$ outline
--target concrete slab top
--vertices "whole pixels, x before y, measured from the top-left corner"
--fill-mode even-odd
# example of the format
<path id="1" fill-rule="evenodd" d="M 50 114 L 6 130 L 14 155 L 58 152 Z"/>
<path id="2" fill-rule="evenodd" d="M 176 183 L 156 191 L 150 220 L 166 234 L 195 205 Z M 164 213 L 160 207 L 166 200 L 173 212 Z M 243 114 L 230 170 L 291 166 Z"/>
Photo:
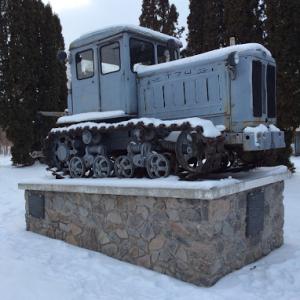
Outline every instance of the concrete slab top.
<path id="1" fill-rule="evenodd" d="M 120 179 L 116 178 L 98 179 L 70 179 L 70 178 L 59 180 L 49 176 L 28 182 L 26 181 L 19 183 L 18 187 L 23 190 L 55 192 L 72 193 L 99 194 L 135 196 L 162 197 L 211 200 L 220 198 L 229 195 L 260 187 L 287 179 L 291 175 L 285 166 L 278 166 L 276 167 L 270 167 L 258 168 L 247 172 L 215 174 L 214 179 L 198 181 L 180 181 L 177 177 L 173 176 L 166 178 L 153 180 L 144 178 L 140 179 Z"/>

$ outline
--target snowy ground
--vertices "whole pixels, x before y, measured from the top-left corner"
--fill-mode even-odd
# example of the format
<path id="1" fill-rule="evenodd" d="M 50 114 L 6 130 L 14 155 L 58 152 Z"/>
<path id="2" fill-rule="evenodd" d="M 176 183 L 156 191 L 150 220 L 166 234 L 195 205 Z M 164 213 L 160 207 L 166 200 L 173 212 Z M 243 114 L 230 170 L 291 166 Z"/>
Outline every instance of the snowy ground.
<path id="1" fill-rule="evenodd" d="M 136 267 L 88 250 L 78 248 L 59 241 L 53 240 L 25 231 L 23 191 L 17 189 L 18 182 L 45 175 L 44 166 L 37 165 L 29 168 L 14 168 L 10 166 L 9 158 L 0 156 L 0 300 L 42 300 L 49 299 L 54 300 L 127 299 L 155 299 L 162 300 L 166 299 L 213 300 L 226 299 L 234 300 L 263 299 L 300 300 L 300 203 L 299 199 L 300 171 L 300 158 L 294 158 L 294 162 L 297 168 L 297 173 L 286 182 L 285 197 L 285 245 L 254 264 L 247 266 L 240 270 L 228 275 L 211 288 L 200 288 L 142 268 Z"/>

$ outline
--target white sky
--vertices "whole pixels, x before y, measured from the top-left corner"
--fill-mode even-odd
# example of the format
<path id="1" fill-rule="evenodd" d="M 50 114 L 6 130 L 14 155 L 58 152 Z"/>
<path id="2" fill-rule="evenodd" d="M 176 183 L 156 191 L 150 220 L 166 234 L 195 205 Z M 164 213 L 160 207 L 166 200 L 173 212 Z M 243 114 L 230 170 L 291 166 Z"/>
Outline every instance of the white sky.
<path id="1" fill-rule="evenodd" d="M 122 24 L 134 24 L 138 25 L 139 21 L 138 19 L 141 13 L 141 8 L 142 0 L 42 0 L 46 3 L 50 2 L 54 11 L 59 15 L 63 28 L 63 33 L 65 38 L 66 48 L 67 50 L 71 41 L 83 34 L 87 32 L 99 29 L 104 26 Z M 187 20 L 189 1 L 187 0 L 171 0 L 170 2 L 176 5 L 180 15 L 179 20 L 179 26 L 186 26 L 186 18 Z M 185 35 L 182 42 L 185 44 Z"/>

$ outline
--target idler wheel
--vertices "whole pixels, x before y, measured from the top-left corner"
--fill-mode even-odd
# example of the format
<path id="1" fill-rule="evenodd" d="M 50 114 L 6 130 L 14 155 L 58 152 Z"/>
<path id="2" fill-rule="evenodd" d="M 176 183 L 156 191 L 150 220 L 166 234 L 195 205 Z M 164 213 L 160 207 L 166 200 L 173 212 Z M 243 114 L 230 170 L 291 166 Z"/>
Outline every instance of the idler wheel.
<path id="1" fill-rule="evenodd" d="M 106 178 L 111 176 L 112 174 L 113 166 L 111 161 L 108 157 L 100 155 L 96 157 L 93 164 L 93 169 L 94 177 L 101 178 Z"/>
<path id="2" fill-rule="evenodd" d="M 75 156 L 70 160 L 69 167 L 70 176 L 73 178 L 80 178 L 84 177 L 84 176 L 86 172 L 86 168 L 83 159 L 79 157 Z"/>
<path id="3" fill-rule="evenodd" d="M 207 160 L 205 156 L 205 145 L 202 141 L 199 133 L 192 131 L 184 131 L 180 133 L 180 134 L 177 140 L 176 147 L 176 156 L 179 163 L 185 170 L 194 173 L 204 173 L 207 169 Z"/>
<path id="4" fill-rule="evenodd" d="M 57 157 L 59 161 L 64 162 L 65 162 L 69 159 L 70 153 L 70 152 L 66 144 L 62 143 L 61 143 L 57 145 L 56 153 L 56 157 Z"/>
<path id="5" fill-rule="evenodd" d="M 149 176 L 149 177 L 153 179 L 162 177 L 166 177 L 169 176 L 170 172 L 170 165 L 169 161 L 164 155 L 160 154 L 152 154 L 147 158 L 146 165 L 147 172 Z"/>
<path id="6" fill-rule="evenodd" d="M 61 170 L 62 170 L 63 163 L 62 163 L 57 155 L 57 151 L 60 145 L 60 142 L 57 140 L 56 140 L 49 146 L 48 147 L 47 158 L 49 167 L 52 168 L 54 167 L 55 168 L 60 171 Z"/>
<path id="7" fill-rule="evenodd" d="M 120 178 L 131 178 L 134 176 L 134 172 L 135 170 L 133 162 L 131 158 L 127 156 L 121 156 L 116 159 L 114 167 L 115 173 L 115 175 Z"/>
<path id="8" fill-rule="evenodd" d="M 67 163 L 70 157 L 70 140 L 68 136 L 67 135 L 63 135 L 54 139 L 51 143 L 49 152 L 48 156 L 50 157 L 50 167 L 55 167 L 59 171 L 63 169 L 65 164 L 66 163 Z"/>

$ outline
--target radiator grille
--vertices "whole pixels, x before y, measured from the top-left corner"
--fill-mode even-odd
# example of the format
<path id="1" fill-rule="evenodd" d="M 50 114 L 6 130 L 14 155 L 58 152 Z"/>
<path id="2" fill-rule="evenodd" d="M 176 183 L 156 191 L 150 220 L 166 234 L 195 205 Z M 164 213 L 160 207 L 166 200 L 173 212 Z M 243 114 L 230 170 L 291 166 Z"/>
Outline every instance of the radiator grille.
<path id="1" fill-rule="evenodd" d="M 267 70 L 267 93 L 268 113 L 268 117 L 271 118 L 275 118 L 276 114 L 276 69 L 274 66 L 270 65 L 268 65 Z"/>
<path id="2" fill-rule="evenodd" d="M 253 61 L 252 66 L 252 82 L 253 102 L 253 113 L 254 117 L 261 117 L 262 115 L 262 63 L 259 61 Z"/>

